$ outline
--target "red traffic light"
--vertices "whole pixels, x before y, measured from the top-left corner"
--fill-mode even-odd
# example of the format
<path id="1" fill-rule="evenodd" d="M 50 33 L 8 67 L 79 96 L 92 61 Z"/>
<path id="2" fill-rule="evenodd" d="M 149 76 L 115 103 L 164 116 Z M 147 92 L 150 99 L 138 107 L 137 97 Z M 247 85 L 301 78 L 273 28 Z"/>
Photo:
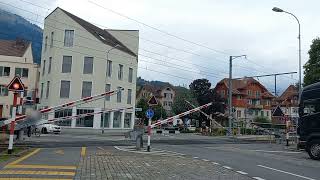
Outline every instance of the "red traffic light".
<path id="1" fill-rule="evenodd" d="M 9 91 L 24 91 L 25 89 L 23 84 L 18 76 L 14 77 L 12 81 L 11 81 L 7 87 Z"/>
<path id="2" fill-rule="evenodd" d="M 20 87 L 19 83 L 14 83 L 13 86 L 13 88 L 18 90 Z"/>

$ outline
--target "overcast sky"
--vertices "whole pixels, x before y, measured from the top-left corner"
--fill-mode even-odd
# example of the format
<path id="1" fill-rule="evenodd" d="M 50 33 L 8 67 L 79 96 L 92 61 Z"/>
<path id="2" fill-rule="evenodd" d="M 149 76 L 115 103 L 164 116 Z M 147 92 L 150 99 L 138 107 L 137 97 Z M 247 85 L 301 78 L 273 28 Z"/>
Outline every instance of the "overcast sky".
<path id="1" fill-rule="evenodd" d="M 312 40 L 319 35 L 320 25 L 317 21 L 320 17 L 319 7 L 320 2 L 316 0 L 303 1 L 299 0 L 267 0 L 263 1 L 251 0 L 149 0 L 59 0 L 5 0 L 0 0 L 40 15 L 40 17 L 17 8 L 4 6 L 3 8 L 8 9 L 33 21 L 38 21 L 42 27 L 43 18 L 58 6 L 90 22 L 101 25 L 105 28 L 122 29 L 138 29 L 140 33 L 140 54 L 156 58 L 152 59 L 140 56 L 138 75 L 149 80 L 156 80 L 167 81 L 176 85 L 190 84 L 192 78 L 208 78 L 214 86 L 221 79 L 228 76 L 228 69 L 229 55 L 237 55 L 246 54 L 248 59 L 235 59 L 233 73 L 235 77 L 285 72 L 298 71 L 298 26 L 296 20 L 288 14 L 274 12 L 270 9 L 276 6 L 293 13 L 299 18 L 301 23 L 302 53 L 302 61 L 304 65 L 308 58 L 307 53 Z M 130 17 L 190 41 L 210 47 L 210 49 L 195 45 L 178 39 L 145 26 L 115 14 L 92 3 L 92 2 Z M 298 74 L 278 78 L 278 85 L 282 91 L 290 84 L 297 82 Z M 267 88 L 273 91 L 274 78 L 258 78 Z M 172 47 L 170 48 L 150 43 L 144 39 L 154 41 Z M 27 1 L 46 8 L 35 7 L 22 1 Z M 158 71 L 178 77 L 161 74 L 153 71 Z M 155 52 L 164 56 L 156 55 L 146 51 Z M 188 69 L 186 71 L 180 69 Z"/>

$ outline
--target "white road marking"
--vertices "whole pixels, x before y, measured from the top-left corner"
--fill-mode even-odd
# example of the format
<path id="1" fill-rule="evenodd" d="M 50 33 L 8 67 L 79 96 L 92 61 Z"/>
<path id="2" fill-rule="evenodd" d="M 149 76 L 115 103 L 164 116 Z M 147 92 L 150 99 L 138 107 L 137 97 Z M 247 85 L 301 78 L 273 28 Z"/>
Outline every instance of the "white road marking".
<path id="1" fill-rule="evenodd" d="M 216 165 L 220 165 L 220 164 L 216 162 L 212 162 L 212 164 Z"/>
<path id="2" fill-rule="evenodd" d="M 249 174 L 248 173 L 241 171 L 235 171 L 238 173 L 245 175 Z"/>
<path id="3" fill-rule="evenodd" d="M 231 167 L 227 166 L 222 166 L 227 169 L 233 169 Z"/>
<path id="4" fill-rule="evenodd" d="M 194 159 L 198 159 L 200 157 L 193 157 Z"/>
<path id="5" fill-rule="evenodd" d="M 158 151 L 153 151 L 149 152 L 145 151 L 138 151 L 126 146 L 122 148 L 118 147 L 119 146 L 114 146 L 115 149 L 122 151 L 136 153 L 142 154 L 159 155 L 164 156 L 175 157 L 184 158 L 182 154 L 181 156 L 181 153 L 176 153 L 172 151 L 170 152 L 162 151 L 164 150 Z"/>
<path id="6" fill-rule="evenodd" d="M 201 159 L 204 161 L 208 162 L 210 160 L 206 159 Z"/>
<path id="7" fill-rule="evenodd" d="M 260 180 L 265 180 L 265 179 L 258 177 L 252 177 L 253 179 Z"/>
<path id="8" fill-rule="evenodd" d="M 150 167 L 151 165 L 147 163 L 145 163 L 146 165 Z"/>
<path id="9" fill-rule="evenodd" d="M 251 150 L 249 151 L 263 152 L 277 153 L 292 153 L 290 154 L 302 153 L 302 152 L 288 151 L 275 151 L 261 150 Z"/>
<path id="10" fill-rule="evenodd" d="M 312 178 L 311 178 L 296 174 L 281 170 L 265 166 L 261 165 L 258 165 L 256 166 L 268 169 L 275 171 L 280 172 L 294 176 L 309 180 L 316 180 Z"/>

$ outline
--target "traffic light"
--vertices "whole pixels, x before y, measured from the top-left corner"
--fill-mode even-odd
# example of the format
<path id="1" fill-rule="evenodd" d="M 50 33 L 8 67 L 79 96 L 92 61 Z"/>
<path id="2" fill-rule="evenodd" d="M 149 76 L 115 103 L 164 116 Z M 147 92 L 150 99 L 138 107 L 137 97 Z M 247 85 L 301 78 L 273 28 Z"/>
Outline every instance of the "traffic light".
<path id="1" fill-rule="evenodd" d="M 15 76 L 11 82 L 9 83 L 7 87 L 9 91 L 16 91 L 14 92 L 19 91 L 24 91 L 25 89 L 23 84 L 18 76 Z"/>

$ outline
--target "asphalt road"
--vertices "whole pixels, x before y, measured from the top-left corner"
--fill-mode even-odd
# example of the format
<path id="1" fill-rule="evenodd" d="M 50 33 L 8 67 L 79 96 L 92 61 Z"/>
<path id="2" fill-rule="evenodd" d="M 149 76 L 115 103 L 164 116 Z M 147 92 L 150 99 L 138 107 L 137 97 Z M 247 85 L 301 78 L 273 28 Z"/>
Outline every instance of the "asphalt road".
<path id="1" fill-rule="evenodd" d="M 304 151 L 294 151 L 287 149 L 283 145 L 264 143 L 251 142 L 244 140 L 236 140 L 224 137 L 207 137 L 189 134 L 181 134 L 179 135 L 169 135 L 165 136 L 161 135 L 153 136 L 151 147 L 184 154 L 193 158 L 218 164 L 223 167 L 230 168 L 235 171 L 246 174 L 251 177 L 255 177 L 259 180 L 282 180 L 286 179 L 295 180 L 320 180 L 320 161 L 311 160 Z M 51 135 L 52 134 L 39 137 L 33 137 L 25 142 L 36 147 L 50 147 L 54 148 L 63 147 L 100 146 L 118 146 L 133 145 L 133 142 L 127 140 L 122 136 L 117 136 L 81 134 L 69 134 Z"/>

